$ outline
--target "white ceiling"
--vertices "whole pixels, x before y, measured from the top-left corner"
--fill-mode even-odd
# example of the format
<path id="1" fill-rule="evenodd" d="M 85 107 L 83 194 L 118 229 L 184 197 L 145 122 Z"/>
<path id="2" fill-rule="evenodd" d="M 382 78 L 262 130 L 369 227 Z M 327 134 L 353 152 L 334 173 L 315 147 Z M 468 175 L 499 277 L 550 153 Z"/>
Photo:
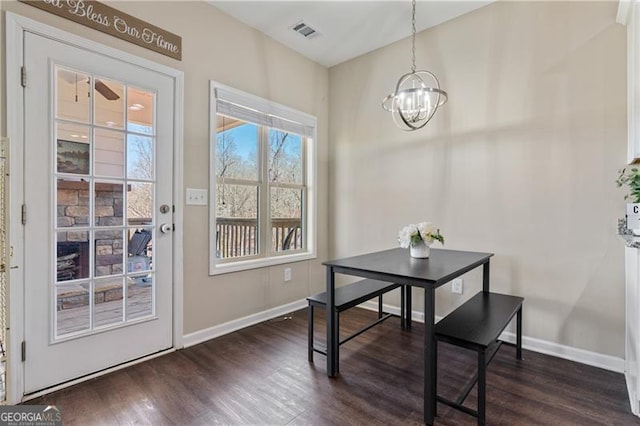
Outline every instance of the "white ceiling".
<path id="1" fill-rule="evenodd" d="M 279 1 L 209 0 L 210 4 L 320 64 L 330 67 L 397 41 L 411 35 L 411 1 Z M 418 32 L 469 12 L 490 3 L 495 0 L 477 0 L 473 1 L 453 0 L 419 0 L 416 9 L 416 28 Z M 290 29 L 302 20 L 319 32 L 319 36 L 308 39 Z"/>

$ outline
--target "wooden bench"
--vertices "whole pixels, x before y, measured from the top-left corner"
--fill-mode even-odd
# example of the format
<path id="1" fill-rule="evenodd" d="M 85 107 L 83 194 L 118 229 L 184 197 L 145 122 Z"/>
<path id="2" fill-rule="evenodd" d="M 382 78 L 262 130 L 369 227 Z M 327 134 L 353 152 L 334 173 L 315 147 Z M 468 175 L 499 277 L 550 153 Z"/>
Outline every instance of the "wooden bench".
<path id="1" fill-rule="evenodd" d="M 378 319 L 372 323 L 362 328 L 353 334 L 339 341 L 339 345 L 343 344 L 384 321 L 393 315 L 383 313 L 382 295 L 399 287 L 401 288 L 401 296 L 404 301 L 404 286 L 393 283 L 371 279 L 365 279 L 345 286 L 335 288 L 335 310 L 336 326 L 339 330 L 339 313 L 356 306 L 373 298 L 378 297 Z M 308 360 L 313 363 L 313 353 L 316 352 L 326 356 L 326 351 L 321 350 L 314 347 L 314 307 L 321 307 L 326 309 L 327 299 L 327 293 L 324 292 L 307 298 L 308 304 Z M 404 313 L 401 311 L 401 323 L 404 327 Z"/>
<path id="2" fill-rule="evenodd" d="M 516 356 L 517 360 L 522 360 L 522 306 L 524 299 L 519 297 L 481 291 L 440 321 L 435 326 L 435 342 L 437 354 L 437 342 L 442 341 L 477 352 L 477 373 L 467 384 L 459 397 L 454 401 L 437 396 L 438 401 L 478 418 L 478 425 L 484 425 L 486 421 L 486 367 L 492 359 L 502 343 L 498 338 L 513 318 L 517 315 L 516 350 Z M 477 393 L 478 397 L 477 412 L 462 405 L 476 382 L 478 386 Z"/>

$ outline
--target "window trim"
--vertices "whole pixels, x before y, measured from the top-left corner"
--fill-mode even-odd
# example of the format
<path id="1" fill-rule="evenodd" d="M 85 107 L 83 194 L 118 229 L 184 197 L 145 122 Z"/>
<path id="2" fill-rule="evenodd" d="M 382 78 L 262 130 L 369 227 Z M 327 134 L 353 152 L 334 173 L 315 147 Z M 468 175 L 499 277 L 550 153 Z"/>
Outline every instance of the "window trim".
<path id="1" fill-rule="evenodd" d="M 209 147 L 209 274 L 210 276 L 313 259 L 317 258 L 317 121 L 316 117 L 277 103 L 230 87 L 210 80 Z M 306 242 L 306 249 L 288 254 L 278 254 L 266 253 L 264 257 L 253 257 L 235 261 L 219 262 L 216 256 L 216 188 L 215 159 L 217 131 L 216 122 L 218 92 L 222 95 L 224 100 L 277 117 L 294 122 L 312 128 L 311 135 L 303 136 L 306 140 L 303 153 L 305 161 L 303 165 L 306 199 L 306 206 L 303 202 L 301 219 L 306 225 L 305 232 L 303 238 Z M 270 224 L 271 220 L 270 214 L 258 216 L 259 223 L 264 222 Z M 261 154 L 260 162 L 264 161 Z"/>

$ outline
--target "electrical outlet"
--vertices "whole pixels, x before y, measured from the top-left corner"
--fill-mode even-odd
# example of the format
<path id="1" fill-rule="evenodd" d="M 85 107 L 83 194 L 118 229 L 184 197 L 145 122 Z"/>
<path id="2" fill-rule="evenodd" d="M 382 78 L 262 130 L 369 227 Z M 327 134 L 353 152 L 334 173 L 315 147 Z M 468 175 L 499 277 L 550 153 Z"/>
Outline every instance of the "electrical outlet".
<path id="1" fill-rule="evenodd" d="M 457 278 L 452 281 L 452 284 L 451 289 L 452 293 L 461 294 L 463 293 L 463 279 L 461 278 Z"/>
<path id="2" fill-rule="evenodd" d="M 207 197 L 207 189 L 200 189 L 186 188 L 186 205 L 207 205 L 208 202 Z"/>
<path id="3" fill-rule="evenodd" d="M 291 268 L 285 268 L 284 271 L 284 282 L 291 281 Z"/>

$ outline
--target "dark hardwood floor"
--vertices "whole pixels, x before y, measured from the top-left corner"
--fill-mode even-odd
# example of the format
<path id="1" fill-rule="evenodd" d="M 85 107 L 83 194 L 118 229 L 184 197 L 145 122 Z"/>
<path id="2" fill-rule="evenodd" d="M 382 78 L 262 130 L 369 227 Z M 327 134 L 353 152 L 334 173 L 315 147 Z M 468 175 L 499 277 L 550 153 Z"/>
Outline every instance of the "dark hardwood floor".
<path id="1" fill-rule="evenodd" d="M 324 356 L 316 354 L 315 364 L 308 363 L 306 348 L 307 329 L 306 310 L 294 312 L 292 320 L 273 320 L 29 401 L 28 404 L 50 404 L 61 408 L 65 425 L 108 424 L 199 425 L 216 424 L 295 425 L 300 424 L 323 425 L 402 425 L 422 423 L 423 368 L 422 357 L 423 327 L 417 322 L 411 331 L 400 331 L 398 318 L 393 318 L 341 347 L 341 377 L 328 380 Z M 490 366 L 487 375 L 487 421 L 495 425 L 623 425 L 640 424 L 640 420 L 631 414 L 623 375 L 524 350 L 524 361 L 515 360 L 515 347 L 503 345 Z M 439 347 L 439 393 L 452 398 L 473 373 L 475 360 L 474 353 L 442 343 Z M 341 314 L 341 326 L 344 333 L 354 331 L 376 316 L 375 312 L 353 309 Z M 438 403 L 437 425 L 474 425 L 476 419 Z M 317 309 L 316 322 L 316 339 L 324 341 L 324 314 Z M 474 389 L 465 403 L 474 408 L 476 395 Z"/>

